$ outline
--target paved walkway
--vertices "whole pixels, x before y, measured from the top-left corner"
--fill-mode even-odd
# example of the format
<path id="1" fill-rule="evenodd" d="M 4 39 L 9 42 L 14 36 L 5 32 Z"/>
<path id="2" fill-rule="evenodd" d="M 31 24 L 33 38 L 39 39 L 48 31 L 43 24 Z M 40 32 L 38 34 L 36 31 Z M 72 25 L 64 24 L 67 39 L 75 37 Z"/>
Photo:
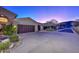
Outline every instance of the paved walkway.
<path id="1" fill-rule="evenodd" d="M 20 36 L 22 39 L 22 44 L 21 45 L 17 47 L 12 49 L 11 52 L 12 53 L 54 53 L 58 52 L 56 53 L 63 52 L 79 52 L 79 36 L 75 34 L 70 33 L 66 33 L 54 32 L 38 32 L 36 33 L 32 33 L 20 34 Z"/>

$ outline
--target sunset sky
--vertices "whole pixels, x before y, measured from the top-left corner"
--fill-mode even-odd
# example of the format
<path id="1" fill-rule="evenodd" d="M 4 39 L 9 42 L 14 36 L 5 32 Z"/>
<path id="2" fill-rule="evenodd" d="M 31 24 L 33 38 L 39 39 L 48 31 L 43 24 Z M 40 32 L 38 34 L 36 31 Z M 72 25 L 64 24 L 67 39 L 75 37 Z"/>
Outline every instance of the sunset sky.
<path id="1" fill-rule="evenodd" d="M 43 23 L 47 21 L 49 21 L 53 19 L 55 19 L 60 22 L 67 21 L 69 21 L 74 20 L 79 18 L 79 7 L 77 6 L 5 6 L 3 7 L 17 14 L 18 15 L 17 18 L 30 17 L 35 20 L 39 22 Z"/>

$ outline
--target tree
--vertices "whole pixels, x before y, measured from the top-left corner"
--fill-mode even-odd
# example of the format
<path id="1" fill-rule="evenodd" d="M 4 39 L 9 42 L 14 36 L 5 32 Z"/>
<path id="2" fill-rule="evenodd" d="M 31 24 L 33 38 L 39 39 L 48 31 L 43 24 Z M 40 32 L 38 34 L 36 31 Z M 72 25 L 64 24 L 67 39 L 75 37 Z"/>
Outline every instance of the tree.
<path id="1" fill-rule="evenodd" d="M 51 22 L 55 24 L 58 24 L 58 21 L 56 19 L 52 19 Z"/>

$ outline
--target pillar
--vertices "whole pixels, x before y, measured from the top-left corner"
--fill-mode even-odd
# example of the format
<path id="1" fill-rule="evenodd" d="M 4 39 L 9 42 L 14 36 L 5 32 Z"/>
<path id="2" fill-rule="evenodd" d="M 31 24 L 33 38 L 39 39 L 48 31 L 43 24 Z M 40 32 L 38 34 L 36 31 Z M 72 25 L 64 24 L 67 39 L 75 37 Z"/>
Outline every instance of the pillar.
<path id="1" fill-rule="evenodd" d="M 35 25 L 35 32 L 38 32 L 38 25 Z"/>

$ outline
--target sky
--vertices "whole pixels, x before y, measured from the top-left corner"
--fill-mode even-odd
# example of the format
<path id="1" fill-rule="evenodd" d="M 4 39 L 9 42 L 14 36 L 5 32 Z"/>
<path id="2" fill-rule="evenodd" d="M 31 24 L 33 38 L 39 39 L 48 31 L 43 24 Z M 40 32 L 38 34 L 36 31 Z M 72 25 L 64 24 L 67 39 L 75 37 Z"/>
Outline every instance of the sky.
<path id="1" fill-rule="evenodd" d="M 5 6 L 3 7 L 17 14 L 18 15 L 17 18 L 30 17 L 36 21 L 39 22 L 44 23 L 53 19 L 56 19 L 58 22 L 71 21 L 79 18 L 79 6 Z"/>

